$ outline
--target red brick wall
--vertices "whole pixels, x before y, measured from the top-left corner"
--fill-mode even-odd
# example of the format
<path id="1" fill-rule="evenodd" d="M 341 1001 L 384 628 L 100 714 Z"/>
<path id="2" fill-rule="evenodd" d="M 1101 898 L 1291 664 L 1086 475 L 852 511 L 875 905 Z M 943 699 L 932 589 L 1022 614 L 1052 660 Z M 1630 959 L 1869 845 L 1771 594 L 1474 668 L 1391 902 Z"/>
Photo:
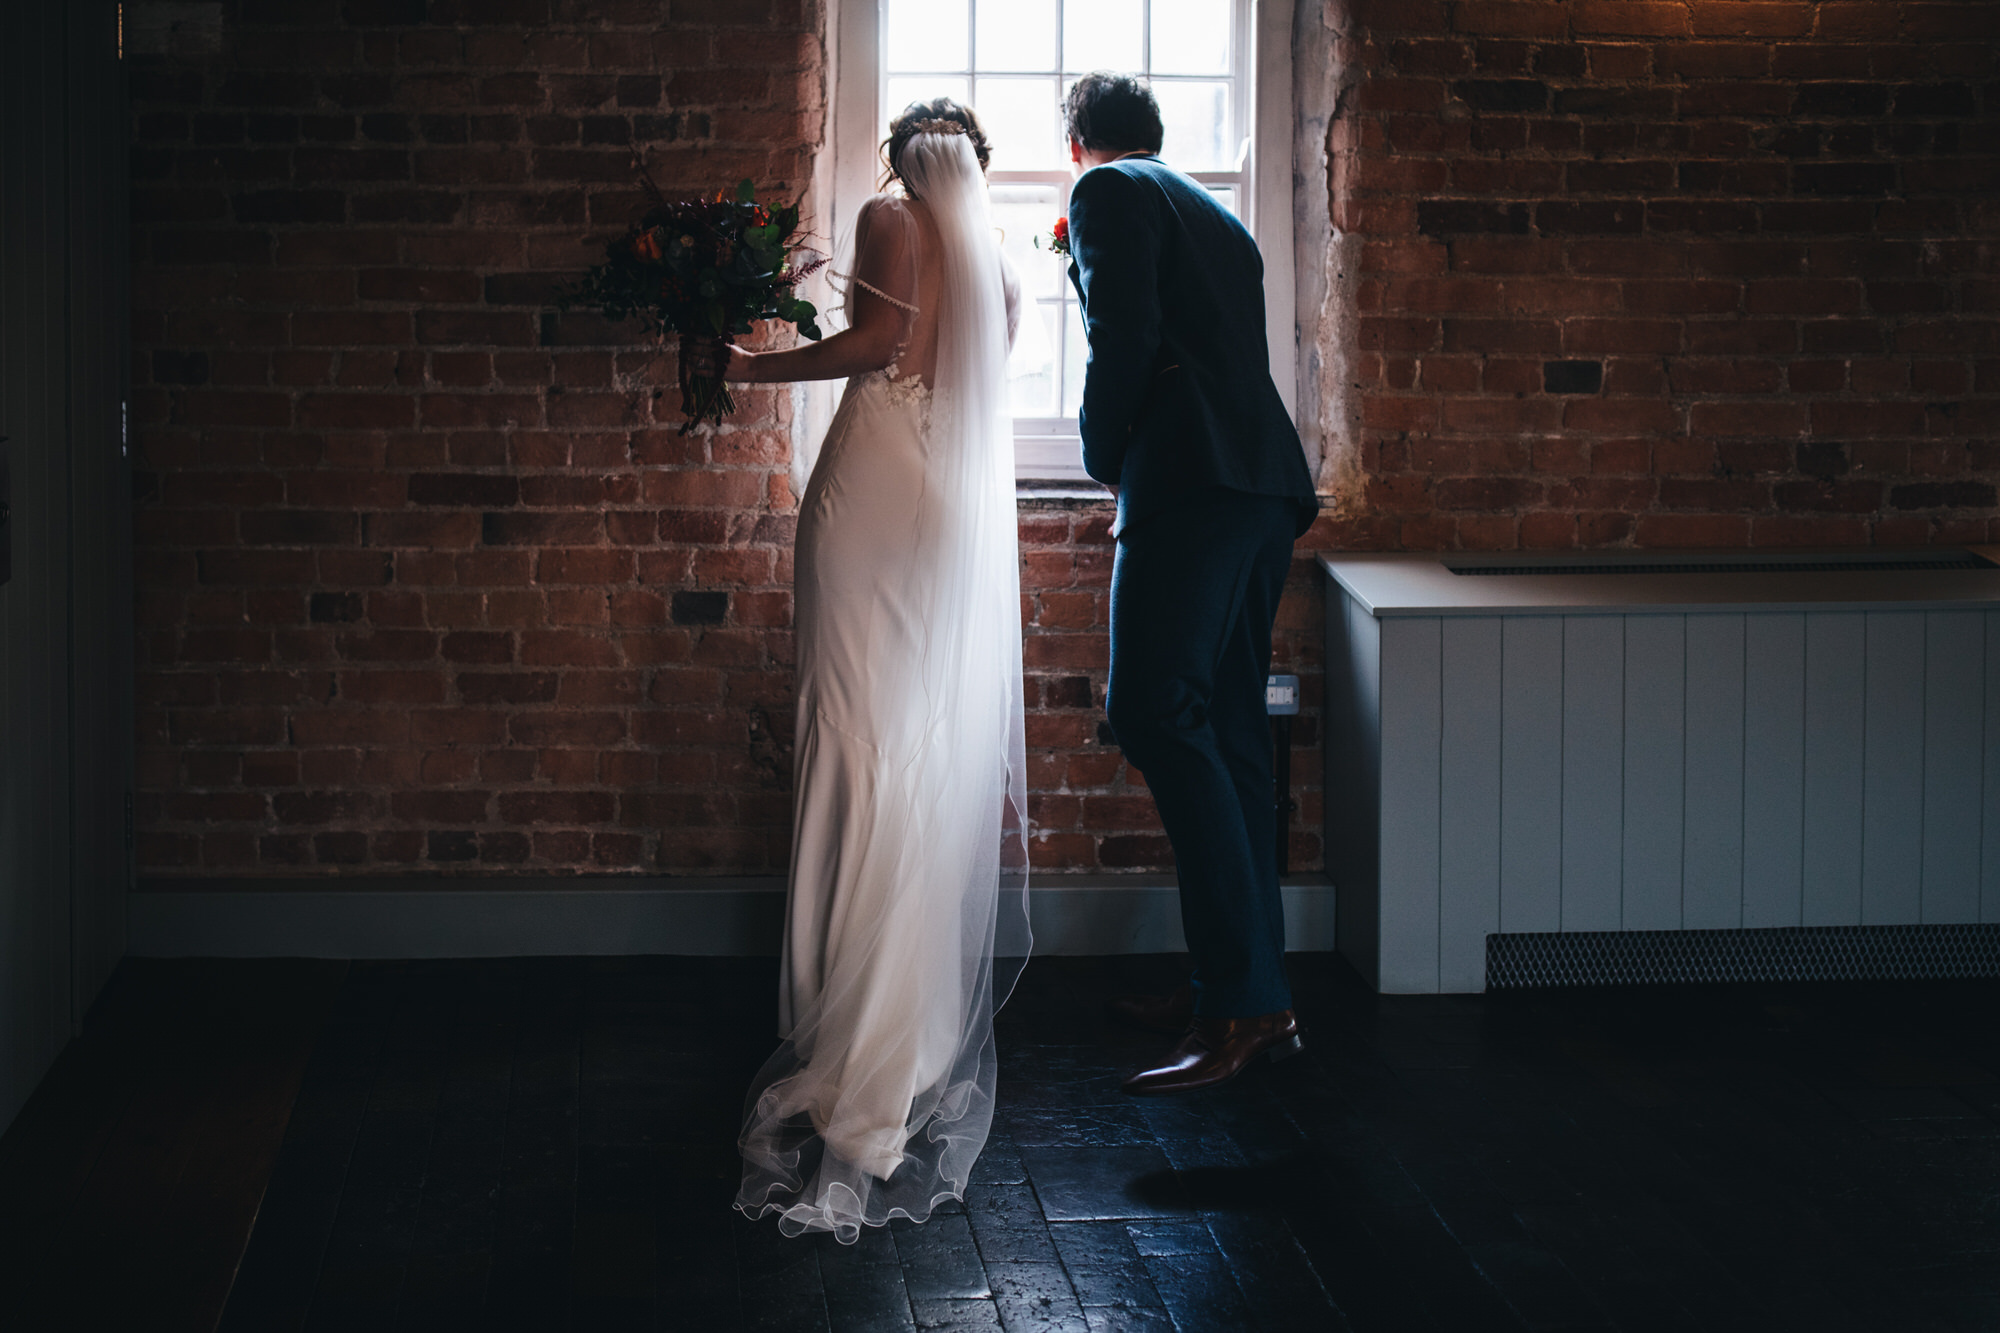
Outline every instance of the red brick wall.
<path id="1" fill-rule="evenodd" d="M 140 530 L 141 862 L 151 874 L 772 872 L 786 857 L 791 698 L 789 402 L 765 391 L 723 432 L 680 439 L 668 365 L 616 331 L 546 310 L 558 280 L 590 259 L 580 236 L 621 226 L 633 206 L 627 142 L 643 139 L 663 184 L 695 190 L 749 174 L 773 192 L 798 191 L 823 132 L 820 12 L 805 0 L 232 0 L 219 51 L 134 57 L 138 426 L 146 466 Z M 1318 864 L 1317 603 L 1309 552 L 1326 549 L 1996 540 L 2000 213 L 1992 151 L 2000 9 L 1979 3 L 1368 3 L 1328 13 L 1352 85 L 1329 139 L 1332 216 L 1355 249 L 1351 427 L 1329 432 L 1335 506 L 1305 542 L 1277 637 L 1278 666 L 1307 676 L 1292 845 L 1295 869 Z M 1110 547 L 1104 506 L 1037 502 L 1021 511 L 1037 864 L 1046 869 L 1152 869 L 1167 859 L 1141 778 L 1099 736 Z"/>
<path id="2" fill-rule="evenodd" d="M 786 196 L 806 183 L 822 120 L 821 17 L 808 0 L 231 0 L 220 51 L 133 57 L 138 440 L 147 470 L 139 520 L 140 860 L 149 873 L 781 869 L 789 828 L 791 498 L 787 487 L 789 400 L 760 390 L 728 430 L 680 438 L 670 364 L 619 331 L 547 310 L 557 286 L 594 257 L 582 236 L 622 228 L 635 206 L 630 143 L 642 140 L 662 186 L 695 190 L 748 177 Z"/>
<path id="3" fill-rule="evenodd" d="M 2000 471 L 2000 185 L 1994 128 L 2000 121 L 2000 7 L 1989 3 L 1462 0 L 1355 0 L 1338 56 L 1360 75 L 1330 136 L 1334 223 L 1359 236 L 1353 459 L 1341 522 L 1325 528 L 1325 543 L 1427 548 L 1925 543 L 2000 539 L 1993 508 Z"/>

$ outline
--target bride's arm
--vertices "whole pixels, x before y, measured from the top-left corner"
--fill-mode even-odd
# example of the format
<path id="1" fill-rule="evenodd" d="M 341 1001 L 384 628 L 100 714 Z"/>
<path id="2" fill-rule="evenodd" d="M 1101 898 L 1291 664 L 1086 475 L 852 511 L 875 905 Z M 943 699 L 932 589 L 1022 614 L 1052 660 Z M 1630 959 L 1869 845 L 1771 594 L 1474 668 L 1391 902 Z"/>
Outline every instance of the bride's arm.
<path id="1" fill-rule="evenodd" d="M 853 303 L 854 321 L 849 328 L 821 340 L 779 351 L 749 352 L 729 343 L 724 345 L 727 354 L 726 379 L 739 382 L 785 382 L 838 379 L 885 368 L 892 360 L 902 335 L 904 313 L 864 289 Z"/>
<path id="2" fill-rule="evenodd" d="M 824 339 L 781 351 L 751 352 L 719 340 L 716 345 L 723 376 L 734 382 L 786 382 L 839 379 L 888 367 L 906 336 L 914 311 L 905 308 L 915 297 L 915 262 L 913 225 L 900 206 L 866 209 L 860 222 L 849 328 Z M 695 352 L 697 373 L 709 373 L 700 350 Z"/>

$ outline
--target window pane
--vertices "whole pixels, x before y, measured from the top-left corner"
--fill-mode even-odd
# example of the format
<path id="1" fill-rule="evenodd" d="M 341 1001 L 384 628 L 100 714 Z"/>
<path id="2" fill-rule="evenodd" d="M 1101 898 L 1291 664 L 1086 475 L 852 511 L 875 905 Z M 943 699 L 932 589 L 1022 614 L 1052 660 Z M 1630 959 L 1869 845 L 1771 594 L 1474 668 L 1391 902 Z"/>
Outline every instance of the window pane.
<path id="1" fill-rule="evenodd" d="M 989 0 L 978 5 L 976 65 L 980 71 L 1055 71 L 1056 0 Z"/>
<path id="2" fill-rule="evenodd" d="M 1141 0 L 1064 0 L 1064 70 L 1078 73 L 1101 70 L 1138 72 L 1143 62 Z"/>
<path id="3" fill-rule="evenodd" d="M 997 184 L 990 188 L 991 210 L 995 225 L 1000 229 L 1002 248 L 1021 276 L 1024 294 L 1029 298 L 1058 297 L 1066 280 L 1065 261 L 1055 252 L 1034 246 L 1035 238 L 1046 235 L 1062 211 L 1060 187 L 1049 185 Z"/>
<path id="4" fill-rule="evenodd" d="M 1056 302 L 1030 302 L 1023 308 L 1021 324 L 1009 363 L 1012 414 L 1019 417 L 1047 417 L 1055 415 L 1057 365 L 1055 357 L 1055 333 L 1059 310 Z"/>
<path id="5" fill-rule="evenodd" d="M 880 132 L 886 134 L 886 122 L 895 118 L 912 102 L 929 101 L 941 96 L 948 96 L 962 104 L 969 101 L 968 78 L 945 75 L 939 76 L 894 77 L 887 80 L 884 108 L 884 128 Z"/>
<path id="6" fill-rule="evenodd" d="M 1233 186 L 1211 186 L 1207 187 L 1209 191 L 1230 213 L 1241 216 L 1237 201 L 1237 188 Z"/>
<path id="7" fill-rule="evenodd" d="M 1152 87 L 1161 109 L 1164 130 L 1163 159 L 1183 171 L 1232 170 L 1239 145 L 1229 122 L 1229 84 L 1218 81 L 1156 81 Z"/>
<path id="8" fill-rule="evenodd" d="M 1231 0 L 1151 0 L 1151 72 L 1166 74 L 1229 74 L 1232 9 Z"/>
<path id="9" fill-rule="evenodd" d="M 1059 170 L 1067 163 L 1058 148 L 1058 99 L 1056 79 L 979 78 L 975 105 L 992 150 L 992 170 Z"/>
<path id="10" fill-rule="evenodd" d="M 1088 347 L 1082 326 L 1079 308 L 1074 301 L 1064 301 L 1066 321 L 1064 348 L 1063 400 L 1062 415 L 1073 416 L 1080 410 L 1083 387 L 1085 366 Z"/>
<path id="11" fill-rule="evenodd" d="M 968 66 L 968 0 L 889 0 L 887 7 L 887 61 L 889 70 L 965 70 Z"/>

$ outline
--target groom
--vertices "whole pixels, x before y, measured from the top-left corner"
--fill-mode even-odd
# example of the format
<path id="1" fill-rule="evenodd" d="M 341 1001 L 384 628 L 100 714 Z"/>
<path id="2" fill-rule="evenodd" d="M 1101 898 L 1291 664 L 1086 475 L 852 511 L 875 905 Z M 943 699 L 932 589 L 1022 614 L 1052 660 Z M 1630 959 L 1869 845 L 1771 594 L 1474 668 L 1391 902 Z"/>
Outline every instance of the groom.
<path id="1" fill-rule="evenodd" d="M 1274 619 L 1294 543 L 1316 514 L 1316 499 L 1299 440 L 1269 373 L 1260 255 L 1250 234 L 1205 188 L 1159 161 L 1163 130 L 1157 102 L 1143 81 L 1097 72 L 1077 81 L 1064 104 L 1072 161 L 1079 173 L 1069 202 L 1070 275 L 1080 297 L 1089 353 L 1079 424 L 1085 469 L 1117 497 L 1107 717 L 1125 756 L 1143 772 L 1176 855 L 1185 935 L 1195 964 L 1191 982 L 1171 996 L 1122 998 L 1112 1007 L 1129 1021 L 1181 1036 L 1164 1060 L 1125 1081 L 1130 1094 L 1170 1093 L 1221 1084 L 1260 1055 L 1279 1059 L 1301 1048 L 1284 968 L 1283 916 L 1275 862 L 1274 789 L 1264 694 Z"/>

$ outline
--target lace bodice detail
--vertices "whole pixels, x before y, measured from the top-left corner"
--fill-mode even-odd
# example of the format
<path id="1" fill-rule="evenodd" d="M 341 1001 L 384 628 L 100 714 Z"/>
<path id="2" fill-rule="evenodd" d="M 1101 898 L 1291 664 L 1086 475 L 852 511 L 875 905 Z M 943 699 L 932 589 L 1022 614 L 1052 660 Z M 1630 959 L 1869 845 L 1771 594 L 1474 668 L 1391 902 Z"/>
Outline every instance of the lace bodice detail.
<path id="1" fill-rule="evenodd" d="M 884 370 L 871 373 L 880 377 L 885 386 L 885 394 L 891 405 L 898 407 L 927 403 L 930 397 L 930 386 L 917 376 L 902 377 L 898 364 L 892 361 Z"/>
<path id="2" fill-rule="evenodd" d="M 919 436 L 927 441 L 931 436 L 935 405 L 932 388 L 919 376 L 901 374 L 899 366 L 893 361 L 888 367 L 857 376 L 852 383 L 857 387 L 879 384 L 881 388 L 881 400 L 888 409 L 896 413 L 914 412 Z"/>

